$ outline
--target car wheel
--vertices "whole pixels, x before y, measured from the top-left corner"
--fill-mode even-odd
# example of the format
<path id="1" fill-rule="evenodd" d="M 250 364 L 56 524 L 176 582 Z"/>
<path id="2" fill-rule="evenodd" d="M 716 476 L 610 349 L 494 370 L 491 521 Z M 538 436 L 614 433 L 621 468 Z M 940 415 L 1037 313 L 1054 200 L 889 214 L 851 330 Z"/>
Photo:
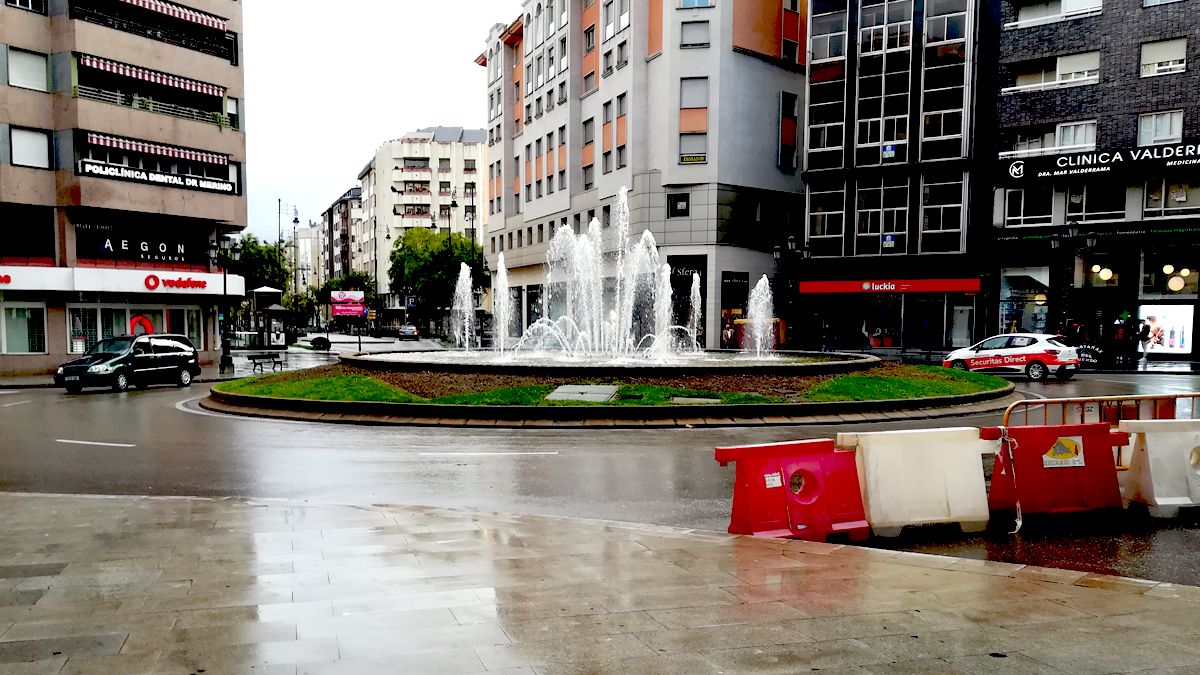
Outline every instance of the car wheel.
<path id="1" fill-rule="evenodd" d="M 82 391 L 82 387 L 76 386 L 66 386 L 65 389 L 66 393 L 70 395 L 79 395 Z"/>
<path id="2" fill-rule="evenodd" d="M 963 361 L 953 361 L 950 367 L 953 369 L 961 371 L 967 371 L 969 366 Z"/>
<path id="3" fill-rule="evenodd" d="M 1055 375 L 1056 379 L 1062 381 L 1066 381 L 1071 379 L 1074 373 L 1074 372 L 1061 367 Z"/>
<path id="4" fill-rule="evenodd" d="M 176 381 L 176 385 L 181 388 L 191 387 L 192 381 L 192 375 L 190 371 L 185 368 L 178 371 Z"/>
<path id="5" fill-rule="evenodd" d="M 1033 361 L 1027 365 L 1026 371 L 1026 375 L 1028 379 L 1035 382 L 1044 381 L 1047 377 L 1049 371 L 1045 365 L 1038 361 Z"/>
<path id="6" fill-rule="evenodd" d="M 114 392 L 126 392 L 130 385 L 129 375 L 126 371 L 118 371 L 114 377 L 112 388 Z"/>

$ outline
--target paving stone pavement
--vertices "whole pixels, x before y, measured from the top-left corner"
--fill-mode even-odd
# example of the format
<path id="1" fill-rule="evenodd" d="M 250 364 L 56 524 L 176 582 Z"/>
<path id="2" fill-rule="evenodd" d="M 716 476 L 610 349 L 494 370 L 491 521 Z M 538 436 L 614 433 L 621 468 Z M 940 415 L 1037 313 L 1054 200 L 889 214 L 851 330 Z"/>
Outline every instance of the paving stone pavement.
<path id="1" fill-rule="evenodd" d="M 0 673 L 526 673 L 790 673 L 814 669 L 839 673 L 962 672 L 1099 673 L 1132 671 L 1197 672 L 1200 668 L 1200 588 L 1001 563 L 618 523 L 398 506 L 359 507 L 229 499 L 53 496 L 0 493 Z"/>

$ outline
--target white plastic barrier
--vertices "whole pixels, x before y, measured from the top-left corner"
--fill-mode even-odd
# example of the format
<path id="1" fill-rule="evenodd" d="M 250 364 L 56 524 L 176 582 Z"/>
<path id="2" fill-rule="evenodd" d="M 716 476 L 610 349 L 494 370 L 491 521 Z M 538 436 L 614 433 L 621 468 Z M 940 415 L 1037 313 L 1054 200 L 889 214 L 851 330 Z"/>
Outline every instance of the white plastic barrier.
<path id="1" fill-rule="evenodd" d="M 967 428 L 837 434 L 838 447 L 855 448 L 860 488 L 868 521 L 877 536 L 898 536 L 903 527 L 909 525 L 957 522 L 965 533 L 986 529 L 989 513 L 981 455 L 996 453 L 998 441 L 981 441 L 978 428 Z"/>
<path id="2" fill-rule="evenodd" d="M 1123 497 L 1127 500 L 1147 504 L 1153 517 L 1171 517 L 1176 516 L 1180 507 L 1200 505 L 1200 420 L 1130 420 L 1119 422 L 1119 429 L 1131 434 L 1133 448 L 1129 463 L 1129 469 L 1120 476 Z"/>

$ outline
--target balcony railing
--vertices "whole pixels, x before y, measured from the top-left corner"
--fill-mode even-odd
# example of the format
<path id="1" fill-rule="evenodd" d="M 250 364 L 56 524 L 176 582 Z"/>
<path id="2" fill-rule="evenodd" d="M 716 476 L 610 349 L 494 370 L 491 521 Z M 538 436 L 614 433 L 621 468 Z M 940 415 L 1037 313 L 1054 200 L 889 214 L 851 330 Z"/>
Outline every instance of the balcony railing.
<path id="1" fill-rule="evenodd" d="M 216 125 L 222 128 L 237 128 L 228 115 L 163 102 L 131 94 L 127 94 L 78 85 L 73 87 L 74 97 L 81 98 L 182 118 Z"/>
<path id="2" fill-rule="evenodd" d="M 71 18 L 109 27 L 121 31 L 144 36 L 150 39 L 226 59 L 235 64 L 237 60 L 235 43 L 226 36 L 230 34 L 217 34 L 216 30 L 208 31 L 220 36 L 208 39 L 196 32 L 206 30 L 200 27 L 196 31 L 165 28 L 163 24 L 145 23 L 89 6 L 79 0 L 72 0 L 70 10 Z"/>
<path id="3" fill-rule="evenodd" d="M 997 155 L 999 159 L 1006 159 L 1047 155 L 1054 154 L 1065 154 L 1077 152 L 1085 152 L 1095 150 L 1095 143 L 1041 147 L 1001 152 Z"/>
<path id="4" fill-rule="evenodd" d="M 1102 13 L 1102 5 L 1095 5 L 1097 6 L 1083 8 L 1058 14 L 1017 21 L 1008 23 L 1003 26 L 1004 30 L 1010 30 L 1046 24 L 1098 15 Z"/>
<path id="5" fill-rule="evenodd" d="M 1099 80 L 1098 74 L 1086 77 L 1073 79 L 1060 79 L 1037 83 L 1002 88 L 1001 95 L 1065 88 L 1097 84 Z"/>

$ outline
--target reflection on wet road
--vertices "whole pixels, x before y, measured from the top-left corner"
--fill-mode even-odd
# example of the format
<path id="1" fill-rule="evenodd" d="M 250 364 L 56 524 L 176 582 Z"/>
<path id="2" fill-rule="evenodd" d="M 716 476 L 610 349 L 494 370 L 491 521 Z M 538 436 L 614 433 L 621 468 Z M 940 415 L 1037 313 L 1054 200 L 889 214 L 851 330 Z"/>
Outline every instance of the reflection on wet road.
<path id="1" fill-rule="evenodd" d="M 190 401 L 207 391 L 199 386 L 186 390 L 162 388 L 116 395 L 104 391 L 71 397 L 54 390 L 25 391 L 18 399 L 29 403 L 0 410 L 0 489 L 37 492 L 267 497 L 298 498 L 315 502 L 417 504 L 501 512 L 594 518 L 722 530 L 727 526 L 733 473 L 712 461 L 713 446 L 831 436 L 845 427 L 634 430 L 531 430 L 370 427 L 256 420 L 201 414 Z M 955 554 L 1150 576 L 1157 579 L 1200 583 L 1200 568 L 1170 561 L 1195 548 L 1200 532 L 1194 520 L 1159 529 L 1135 521 L 1122 527 L 1094 529 L 1084 539 L 1028 532 L 1017 538 L 947 539 L 923 531 L 906 546 Z M 1200 388 L 1200 377 L 1146 374 L 1085 376 L 1069 383 L 1017 384 L 1028 397 L 1055 397 L 1192 392 Z M 869 425 L 875 430 L 923 427 L 997 424 L 998 416 Z"/>

